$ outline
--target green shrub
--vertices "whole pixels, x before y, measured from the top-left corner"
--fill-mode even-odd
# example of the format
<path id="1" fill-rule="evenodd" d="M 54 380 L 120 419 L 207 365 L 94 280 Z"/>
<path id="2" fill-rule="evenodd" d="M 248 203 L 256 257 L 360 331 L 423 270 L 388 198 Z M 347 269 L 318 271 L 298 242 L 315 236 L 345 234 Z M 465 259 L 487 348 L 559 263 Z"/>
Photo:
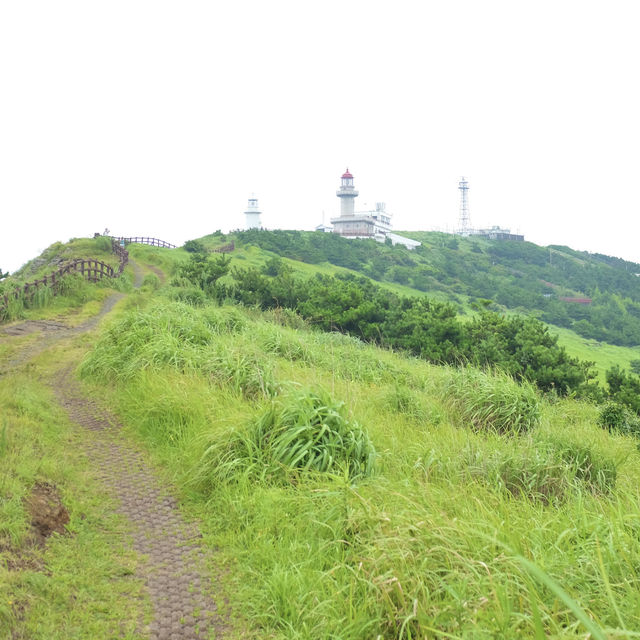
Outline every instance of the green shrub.
<path id="1" fill-rule="evenodd" d="M 153 291 L 157 290 L 160 286 L 160 281 L 158 277 L 155 273 L 150 273 L 145 276 L 142 283 L 142 287 L 149 289 Z"/>
<path id="2" fill-rule="evenodd" d="M 640 418 L 632 411 L 623 405 L 616 402 L 608 402 L 600 408 L 598 419 L 598 425 L 611 431 L 616 431 L 640 437 Z"/>
<path id="3" fill-rule="evenodd" d="M 205 480 L 201 473 L 206 470 L 208 482 L 227 482 L 236 479 L 241 475 L 257 476 L 263 480 L 294 477 L 301 472 L 325 472 L 347 476 L 352 479 L 368 476 L 373 473 L 376 454 L 374 447 L 365 431 L 356 423 L 349 420 L 345 414 L 344 403 L 334 401 L 324 392 L 303 390 L 273 401 L 261 415 L 244 431 L 234 433 L 229 440 L 214 444 L 206 451 L 200 471 L 200 480 Z"/>
<path id="4" fill-rule="evenodd" d="M 184 250 L 191 253 L 206 253 L 207 249 L 205 245 L 200 241 L 198 240 L 187 240 L 183 246 Z"/>
<path id="5" fill-rule="evenodd" d="M 203 290 L 194 286 L 185 286 L 187 287 L 172 286 L 169 290 L 167 294 L 169 298 L 176 301 L 183 302 L 196 307 L 205 305 L 207 302 L 207 297 Z"/>
<path id="6" fill-rule="evenodd" d="M 98 251 L 105 252 L 112 252 L 112 242 L 111 237 L 107 236 L 98 236 L 93 239 L 95 247 Z"/>
<path id="7" fill-rule="evenodd" d="M 487 429 L 503 432 L 525 432 L 537 426 L 540 420 L 540 408 L 538 396 L 533 385 L 525 381 L 517 383 L 509 376 L 500 372 L 487 372 L 470 368 L 451 369 L 444 385 L 443 392 L 445 401 L 457 416 L 461 423 L 480 430 Z"/>

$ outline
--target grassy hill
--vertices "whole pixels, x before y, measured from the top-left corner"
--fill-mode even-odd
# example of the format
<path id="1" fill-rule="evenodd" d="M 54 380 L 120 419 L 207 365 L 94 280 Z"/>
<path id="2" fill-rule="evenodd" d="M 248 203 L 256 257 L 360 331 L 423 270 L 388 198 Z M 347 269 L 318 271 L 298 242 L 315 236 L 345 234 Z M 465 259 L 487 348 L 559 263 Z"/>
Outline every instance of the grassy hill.
<path id="1" fill-rule="evenodd" d="M 640 625 L 640 456 L 637 437 L 599 426 L 600 409 L 591 402 L 543 393 L 525 379 L 519 383 L 497 371 L 440 365 L 329 330 L 280 305 L 266 310 L 233 302 L 230 295 L 254 295 L 262 280 L 233 276 L 233 269 L 250 267 L 300 281 L 316 274 L 349 276 L 327 283 L 364 286 L 349 278 L 366 270 L 353 249 L 349 265 L 299 260 L 304 257 L 237 233 L 227 275 L 206 282 L 206 263 L 190 281 L 194 261 L 190 252 L 131 245 L 130 253 L 144 285 L 132 291 L 133 264 L 121 288 L 124 297 L 94 333 L 57 344 L 15 369 L 16 356 L 36 344 L 37 335 L 0 338 L 0 377 L 0 556 L 14 558 L 16 548 L 27 545 L 25 497 L 35 483 L 56 485 L 68 499 L 75 533 L 89 547 L 123 526 L 86 496 L 101 480 L 79 457 L 71 426 L 60 416 L 46 382 L 57 368 L 74 366 L 88 396 L 108 404 L 124 424 L 126 437 L 141 444 L 176 486 L 183 510 L 199 519 L 206 544 L 218 550 L 217 580 L 224 584 L 232 618 L 242 620 L 241 630 L 228 633 L 260 638 L 457 638 L 634 637 Z M 78 638 L 109 637 L 115 620 L 130 631 L 145 608 L 132 573 L 135 562 L 122 548 L 109 549 L 98 563 L 92 553 L 74 557 L 75 538 L 59 537 L 43 556 L 49 564 L 58 557 L 55 573 L 0 561 L 0 632 L 16 637 L 51 638 L 71 618 Z M 362 244 L 395 267 L 430 263 L 441 294 L 467 312 L 469 325 L 479 317 L 470 306 L 481 298 L 464 292 L 466 272 L 448 282 L 436 269 L 437 260 L 470 266 L 466 258 L 493 262 L 491 244 L 459 239 L 457 248 L 437 246 L 442 237 L 430 234 L 432 254 L 423 257 L 394 248 Z M 19 312 L 71 324 L 96 312 L 113 282 L 83 286 L 84 296 L 63 295 L 38 308 Z M 382 278 L 378 282 L 392 295 L 413 293 L 411 286 Z M 594 257 L 594 271 L 608 274 L 627 270 Z M 211 250 L 230 240 L 215 234 L 200 241 Z M 505 265 L 490 264 L 489 272 L 511 280 Z M 574 264 L 588 258 L 558 249 Z M 82 616 L 69 589 L 79 590 Z M 320 234 L 299 234 L 311 246 Z M 620 351 L 606 356 L 621 365 Z M 95 575 L 91 586 L 77 576 Z"/>
<path id="2" fill-rule="evenodd" d="M 593 361 L 600 378 L 615 363 L 627 369 L 631 361 L 640 358 L 639 332 L 640 326 L 638 301 L 640 297 L 640 265 L 608 256 L 573 251 L 567 247 L 542 247 L 529 243 L 494 241 L 477 238 L 461 238 L 434 232 L 405 232 L 407 236 L 420 240 L 423 246 L 411 252 L 400 246 L 391 247 L 371 241 L 351 241 L 328 234 L 291 231 L 262 232 L 252 231 L 225 236 L 214 235 L 199 239 L 210 250 L 233 238 L 237 245 L 232 257 L 234 266 L 263 269 L 271 256 L 280 255 L 289 267 L 300 276 L 309 276 L 319 273 L 330 275 L 354 273 L 373 278 L 380 286 L 399 295 L 427 296 L 431 299 L 451 302 L 462 315 L 474 316 L 478 305 L 491 301 L 489 308 L 503 312 L 533 315 L 548 323 L 570 353 L 580 359 Z M 593 299 L 590 306 L 563 301 L 564 297 Z"/>
<path id="3" fill-rule="evenodd" d="M 254 230 L 235 234 L 237 244 L 255 246 L 297 261 L 313 264 L 327 263 L 353 270 L 387 285 L 392 283 L 423 292 L 444 296 L 465 310 L 469 304 L 482 299 L 491 300 L 495 308 L 536 314 L 547 323 L 571 329 L 582 336 L 623 346 L 640 345 L 640 278 L 640 265 L 607 256 L 574 251 L 566 247 L 541 247 L 531 243 L 465 238 L 434 232 L 414 232 L 407 235 L 422 242 L 422 246 L 412 252 L 401 246 L 391 247 L 371 241 L 352 241 L 330 234 L 290 231 L 263 232 Z M 591 299 L 590 305 L 567 302 L 563 298 Z"/>

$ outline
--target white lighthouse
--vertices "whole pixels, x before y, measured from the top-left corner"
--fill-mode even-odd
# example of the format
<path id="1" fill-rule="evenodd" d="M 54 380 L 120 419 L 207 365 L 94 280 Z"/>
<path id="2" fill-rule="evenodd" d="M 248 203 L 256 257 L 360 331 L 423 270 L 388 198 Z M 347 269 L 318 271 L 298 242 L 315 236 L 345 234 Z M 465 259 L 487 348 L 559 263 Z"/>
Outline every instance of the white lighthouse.
<path id="1" fill-rule="evenodd" d="M 258 206 L 258 200 L 254 195 L 248 199 L 248 204 L 247 209 L 245 212 L 245 223 L 246 229 L 261 228 L 261 219 L 260 221 L 261 212 Z"/>
<path id="2" fill-rule="evenodd" d="M 341 218 L 354 216 L 354 210 L 355 198 L 360 194 L 354 187 L 354 178 L 347 168 L 346 172 L 341 177 L 341 185 L 336 194 L 341 200 Z"/>

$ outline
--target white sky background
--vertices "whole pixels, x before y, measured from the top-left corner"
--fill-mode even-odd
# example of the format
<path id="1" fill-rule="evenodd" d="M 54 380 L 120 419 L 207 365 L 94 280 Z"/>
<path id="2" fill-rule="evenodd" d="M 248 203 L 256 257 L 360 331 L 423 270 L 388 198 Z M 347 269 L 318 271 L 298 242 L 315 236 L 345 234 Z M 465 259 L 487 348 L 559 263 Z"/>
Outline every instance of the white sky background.
<path id="1" fill-rule="evenodd" d="M 248 196 L 256 192 L 266 227 L 309 229 L 339 213 L 338 179 L 348 165 L 360 194 L 355 209 L 385 200 L 396 230 L 456 227 L 459 214 L 458 179 L 467 176 L 472 226 L 504 225 L 540 244 L 563 244 L 640 261 L 638 179 L 640 173 L 639 4 L 633 1 L 545 0 L 349 1 L 113 1 L 42 2 L 7 0 L 0 3 L 0 269 L 13 270 L 57 240 L 90 235 L 107 227 L 116 235 L 151 235 L 177 244 L 216 231 L 242 227 Z"/>

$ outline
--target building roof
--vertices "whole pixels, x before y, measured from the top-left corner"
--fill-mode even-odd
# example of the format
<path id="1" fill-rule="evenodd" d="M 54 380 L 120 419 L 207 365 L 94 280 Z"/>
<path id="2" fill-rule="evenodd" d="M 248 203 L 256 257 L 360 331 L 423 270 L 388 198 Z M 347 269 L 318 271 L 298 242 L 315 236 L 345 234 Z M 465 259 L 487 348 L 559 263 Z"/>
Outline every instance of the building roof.
<path id="1" fill-rule="evenodd" d="M 348 168 L 347 168 L 345 173 L 340 177 L 344 179 L 347 178 L 353 178 L 353 175 L 349 172 Z"/>

